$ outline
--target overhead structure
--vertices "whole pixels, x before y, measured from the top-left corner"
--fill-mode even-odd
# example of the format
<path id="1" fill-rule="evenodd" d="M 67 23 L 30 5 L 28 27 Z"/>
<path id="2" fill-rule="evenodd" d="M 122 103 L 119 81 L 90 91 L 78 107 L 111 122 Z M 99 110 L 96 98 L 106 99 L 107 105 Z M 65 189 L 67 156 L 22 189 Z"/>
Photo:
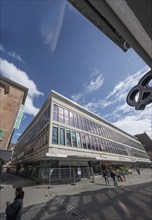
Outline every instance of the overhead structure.
<path id="1" fill-rule="evenodd" d="M 152 69 L 152 10 L 152 0 L 68 0 L 75 8 L 96 26 L 100 30 L 106 35 L 125 52 L 130 48 L 133 48 L 137 53 L 147 64 Z M 127 103 L 131 106 L 135 107 L 136 110 L 143 110 L 146 106 L 148 104 L 152 103 L 152 89 L 148 84 L 148 88 L 146 85 L 146 93 L 143 85 L 141 89 L 133 88 L 129 93 L 127 99 Z M 148 72 L 140 81 L 140 82 L 146 79 L 148 82 L 152 79 L 152 72 Z M 141 98 L 136 103 L 135 98 L 138 92 Z"/>
<path id="2" fill-rule="evenodd" d="M 134 49 L 145 62 L 152 68 L 152 8 L 152 0 L 133 0 L 135 1 L 127 0 L 94 0 L 68 0 L 75 8 L 96 26 L 100 30 L 105 34 L 124 51 L 127 51 L 130 47 Z"/>

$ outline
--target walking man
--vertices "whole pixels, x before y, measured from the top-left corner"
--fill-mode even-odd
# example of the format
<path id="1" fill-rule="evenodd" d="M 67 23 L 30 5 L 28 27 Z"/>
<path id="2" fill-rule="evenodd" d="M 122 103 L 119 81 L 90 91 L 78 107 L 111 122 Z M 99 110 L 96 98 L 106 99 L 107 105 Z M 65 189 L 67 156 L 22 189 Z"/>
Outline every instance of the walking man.
<path id="1" fill-rule="evenodd" d="M 110 173 L 112 180 L 113 178 L 114 186 L 117 186 L 118 184 L 116 178 L 117 177 L 116 173 L 112 170 L 111 169 Z"/>
<path id="2" fill-rule="evenodd" d="M 105 180 L 106 185 L 110 185 L 109 179 L 108 176 L 108 171 L 107 170 L 103 170 L 103 177 Z"/>

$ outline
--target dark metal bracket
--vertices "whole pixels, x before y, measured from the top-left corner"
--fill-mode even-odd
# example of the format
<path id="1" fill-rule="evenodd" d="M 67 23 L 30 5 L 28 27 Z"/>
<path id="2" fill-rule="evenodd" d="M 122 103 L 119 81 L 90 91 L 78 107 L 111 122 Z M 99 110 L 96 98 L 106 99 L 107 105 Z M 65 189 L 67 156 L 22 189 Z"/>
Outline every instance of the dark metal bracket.
<path id="1" fill-rule="evenodd" d="M 144 110 L 146 106 L 147 105 L 151 103 L 152 103 L 152 70 L 151 70 L 143 76 L 137 85 L 133 87 L 130 91 L 127 96 L 127 100 L 126 100 L 128 105 L 134 107 L 135 107 L 136 110 Z M 151 84 L 150 86 L 150 82 L 151 80 Z"/>

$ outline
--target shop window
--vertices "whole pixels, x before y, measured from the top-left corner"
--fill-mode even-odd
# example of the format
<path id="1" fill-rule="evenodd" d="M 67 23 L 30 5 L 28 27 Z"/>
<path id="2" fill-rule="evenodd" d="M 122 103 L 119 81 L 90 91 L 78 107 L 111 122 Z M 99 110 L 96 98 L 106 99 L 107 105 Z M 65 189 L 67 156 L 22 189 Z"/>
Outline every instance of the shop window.
<path id="1" fill-rule="evenodd" d="M 58 144 L 58 127 L 54 126 L 53 125 L 52 136 L 52 144 Z"/>

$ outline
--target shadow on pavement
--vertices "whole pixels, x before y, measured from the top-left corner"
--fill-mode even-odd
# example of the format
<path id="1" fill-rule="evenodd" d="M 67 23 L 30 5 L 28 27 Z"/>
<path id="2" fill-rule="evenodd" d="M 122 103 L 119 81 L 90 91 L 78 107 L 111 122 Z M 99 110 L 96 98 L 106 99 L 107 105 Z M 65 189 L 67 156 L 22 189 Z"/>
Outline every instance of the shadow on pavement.
<path id="1" fill-rule="evenodd" d="M 151 183 L 145 183 L 137 185 L 121 187 L 111 188 L 107 188 L 85 192 L 79 194 L 73 195 L 69 195 L 57 196 L 50 199 L 47 203 L 36 206 L 28 207 L 24 209 L 24 213 L 23 220 L 39 220 L 43 219 L 60 220 L 74 220 L 78 219 L 85 220 L 130 220 L 134 219 L 143 220 L 151 220 L 152 214 L 151 206 L 152 204 L 152 188 Z M 31 219 L 26 213 L 30 210 L 31 212 Z M 48 193 L 51 195 L 51 191 Z"/>

